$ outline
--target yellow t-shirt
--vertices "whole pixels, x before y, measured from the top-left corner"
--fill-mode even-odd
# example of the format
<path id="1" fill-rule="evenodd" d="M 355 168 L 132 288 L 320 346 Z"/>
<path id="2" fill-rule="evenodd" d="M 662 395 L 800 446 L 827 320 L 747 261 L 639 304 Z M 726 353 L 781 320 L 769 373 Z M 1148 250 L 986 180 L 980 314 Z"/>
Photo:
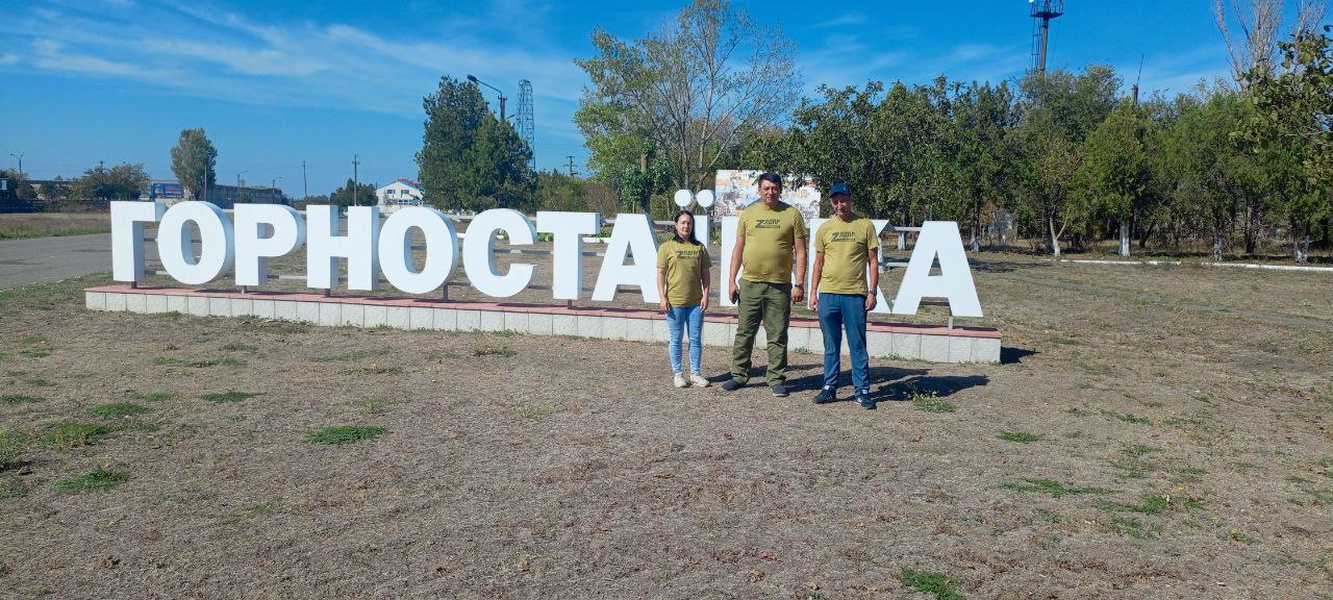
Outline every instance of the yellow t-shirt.
<path id="1" fill-rule="evenodd" d="M 824 259 L 821 271 L 818 293 L 846 294 L 863 295 L 868 293 L 866 270 L 869 252 L 880 247 L 873 222 L 865 218 L 855 218 L 848 223 L 835 216 L 818 227 L 815 238 L 814 251 L 823 254 Z"/>
<path id="2" fill-rule="evenodd" d="M 738 223 L 737 238 L 745 240 L 742 258 L 743 276 L 748 281 L 783 284 L 791 282 L 793 261 L 793 248 L 797 239 L 808 239 L 808 232 L 800 211 L 784 202 L 778 202 L 775 209 L 770 209 L 761 201 L 756 201 L 742 211 Z"/>
<path id="3" fill-rule="evenodd" d="M 666 297 L 669 304 L 674 307 L 684 307 L 700 304 L 702 299 L 702 272 L 712 266 L 706 247 L 701 244 L 683 243 L 672 239 L 660 246 L 657 256 L 657 267 L 666 270 Z"/>

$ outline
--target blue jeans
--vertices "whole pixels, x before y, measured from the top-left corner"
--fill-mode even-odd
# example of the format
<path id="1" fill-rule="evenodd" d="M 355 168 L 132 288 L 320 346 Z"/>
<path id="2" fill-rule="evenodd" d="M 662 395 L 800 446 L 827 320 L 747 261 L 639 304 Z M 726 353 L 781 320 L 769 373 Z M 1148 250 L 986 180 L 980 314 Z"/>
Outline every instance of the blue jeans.
<path id="1" fill-rule="evenodd" d="M 837 389 L 840 366 L 840 352 L 844 327 L 846 331 L 851 360 L 852 381 L 855 393 L 869 392 L 869 372 L 866 336 L 866 320 L 865 295 L 819 293 L 818 298 L 818 315 L 823 335 L 824 351 L 824 387 Z"/>
<path id="2" fill-rule="evenodd" d="M 671 307 L 667 313 L 666 318 L 669 334 L 669 355 L 673 372 L 681 373 L 682 367 L 682 331 L 688 326 L 690 366 L 693 373 L 701 373 L 702 333 L 704 314 L 700 304 L 685 307 Z"/>

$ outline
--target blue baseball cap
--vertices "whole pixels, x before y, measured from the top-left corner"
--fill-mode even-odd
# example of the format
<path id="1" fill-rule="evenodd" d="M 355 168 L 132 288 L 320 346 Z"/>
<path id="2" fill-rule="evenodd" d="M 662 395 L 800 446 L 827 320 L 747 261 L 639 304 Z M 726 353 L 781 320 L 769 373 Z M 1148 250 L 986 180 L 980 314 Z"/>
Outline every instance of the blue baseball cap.
<path id="1" fill-rule="evenodd" d="M 849 187 L 846 183 L 842 182 L 838 182 L 833 185 L 830 190 L 830 196 L 839 195 L 837 194 L 852 195 Z"/>

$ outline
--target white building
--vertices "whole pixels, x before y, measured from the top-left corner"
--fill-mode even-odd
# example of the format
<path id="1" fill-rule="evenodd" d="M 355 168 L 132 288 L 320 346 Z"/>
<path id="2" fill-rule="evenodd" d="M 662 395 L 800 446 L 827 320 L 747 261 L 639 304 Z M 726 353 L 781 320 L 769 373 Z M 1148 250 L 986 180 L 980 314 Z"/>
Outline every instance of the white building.
<path id="1" fill-rule="evenodd" d="M 422 206 L 424 195 L 418 183 L 407 179 L 400 178 L 391 183 L 376 189 L 377 204 L 382 212 L 390 213 L 397 210 L 401 206 Z"/>

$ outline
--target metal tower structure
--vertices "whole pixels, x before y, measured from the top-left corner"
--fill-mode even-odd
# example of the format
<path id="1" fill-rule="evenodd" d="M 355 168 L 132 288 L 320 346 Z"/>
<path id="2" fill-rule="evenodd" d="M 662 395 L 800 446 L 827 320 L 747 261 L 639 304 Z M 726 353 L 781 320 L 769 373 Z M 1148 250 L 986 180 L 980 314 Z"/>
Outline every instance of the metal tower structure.
<path id="1" fill-rule="evenodd" d="M 532 171 L 536 171 L 534 135 L 533 99 L 531 83 L 525 79 L 519 81 L 519 104 L 516 127 L 518 135 L 528 146 L 532 154 L 528 165 Z"/>
<path id="2" fill-rule="evenodd" d="M 1032 53 L 1035 71 L 1043 74 L 1046 68 L 1047 47 L 1049 35 L 1049 22 L 1063 14 L 1063 0 L 1029 0 L 1030 8 L 1030 15 L 1034 20 L 1033 44 Z"/>

